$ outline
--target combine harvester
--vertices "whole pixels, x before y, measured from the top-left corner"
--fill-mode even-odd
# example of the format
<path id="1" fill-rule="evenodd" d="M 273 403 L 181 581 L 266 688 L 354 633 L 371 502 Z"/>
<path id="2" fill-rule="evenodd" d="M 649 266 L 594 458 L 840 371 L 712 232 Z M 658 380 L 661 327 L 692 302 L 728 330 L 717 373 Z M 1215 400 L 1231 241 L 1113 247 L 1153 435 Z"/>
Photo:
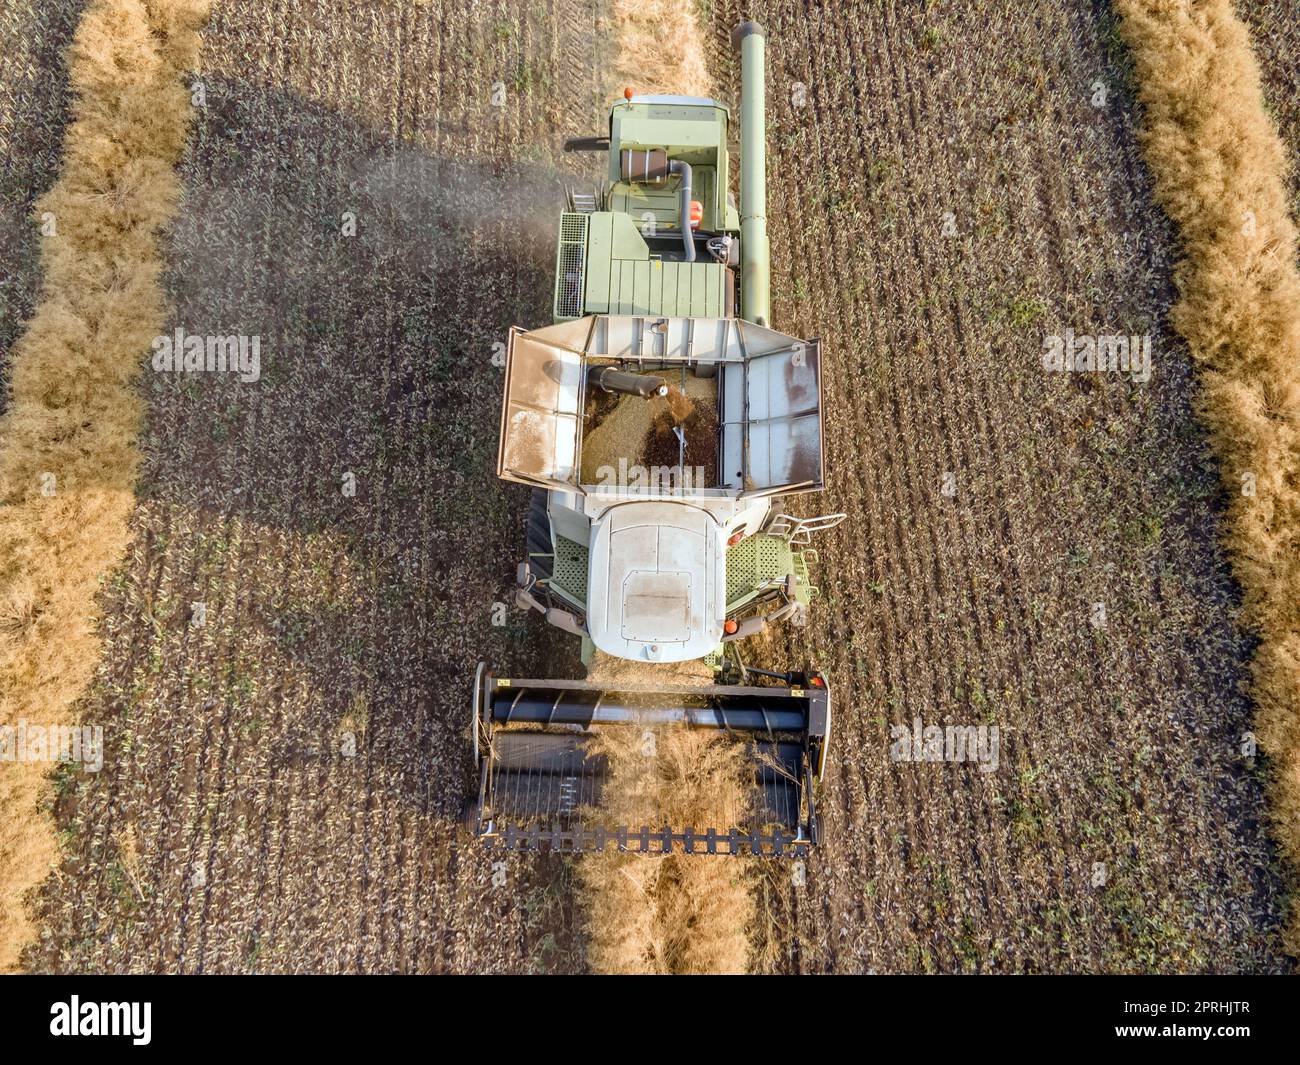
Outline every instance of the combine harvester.
<path id="1" fill-rule="evenodd" d="M 627 851 L 803 855 L 820 835 L 812 785 L 825 770 L 832 709 L 826 678 L 814 671 L 777 672 L 745 665 L 739 642 L 776 622 L 801 623 L 817 590 L 809 583 L 810 536 L 844 517 L 793 518 L 776 506 L 782 498 L 823 488 L 820 343 L 784 335 L 769 327 L 769 258 L 765 214 L 764 30 L 746 22 L 733 33 L 742 59 L 740 213 L 728 193 L 728 110 L 711 99 L 626 94 L 611 110 L 609 136 L 569 142 L 568 149 L 608 151 L 609 181 L 591 195 L 575 195 L 560 220 L 553 326 L 509 333 L 497 475 L 534 487 L 526 559 L 518 568 L 516 601 L 583 640 L 584 662 L 596 651 L 646 665 L 706 661 L 716 681 L 655 686 L 499 677 L 480 663 L 473 692 L 473 746 L 480 782 L 470 821 L 484 843 L 516 849 L 583 852 L 614 845 Z M 751 822 L 743 826 L 607 825 L 594 820 L 608 775 L 607 758 L 589 749 L 594 727 L 649 727 L 673 723 L 727 731 L 749 741 L 756 785 Z M 669 429 L 677 443 L 677 464 L 646 469 L 639 439 L 595 470 L 584 446 L 596 416 L 622 404 L 664 404 L 673 389 L 708 416 Z M 688 451 L 708 458 L 700 467 L 687 466 Z"/>

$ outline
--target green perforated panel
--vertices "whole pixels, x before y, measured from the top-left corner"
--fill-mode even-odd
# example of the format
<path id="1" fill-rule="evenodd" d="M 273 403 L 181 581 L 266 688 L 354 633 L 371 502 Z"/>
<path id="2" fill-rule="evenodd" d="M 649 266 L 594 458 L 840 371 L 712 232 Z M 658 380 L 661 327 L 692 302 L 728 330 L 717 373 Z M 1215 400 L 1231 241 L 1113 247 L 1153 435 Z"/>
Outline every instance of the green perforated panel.
<path id="1" fill-rule="evenodd" d="M 806 606 L 814 598 L 820 595 L 820 589 L 812 585 L 810 580 L 808 559 L 804 551 L 792 552 L 793 570 L 796 577 L 796 600 Z"/>
<path id="2" fill-rule="evenodd" d="M 728 549 L 726 559 L 727 575 L 727 612 L 732 612 L 754 598 L 759 591 L 795 572 L 793 553 L 787 542 L 783 538 L 766 535 L 755 535 L 742 540 Z"/>
<path id="3" fill-rule="evenodd" d="M 586 610 L 588 574 L 588 547 L 556 534 L 554 538 L 554 558 L 551 588 L 580 608 Z"/>

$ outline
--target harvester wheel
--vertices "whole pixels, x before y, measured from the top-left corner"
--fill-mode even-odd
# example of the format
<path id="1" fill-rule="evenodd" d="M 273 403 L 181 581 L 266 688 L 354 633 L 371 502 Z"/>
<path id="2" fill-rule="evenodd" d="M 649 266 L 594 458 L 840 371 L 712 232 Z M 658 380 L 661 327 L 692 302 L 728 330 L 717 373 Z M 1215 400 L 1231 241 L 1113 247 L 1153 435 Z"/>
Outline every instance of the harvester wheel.
<path id="1" fill-rule="evenodd" d="M 553 561 L 550 557 L 554 550 L 547 507 L 548 494 L 545 489 L 533 488 L 528 517 L 526 539 L 529 568 L 538 579 L 550 578 L 552 571 Z"/>

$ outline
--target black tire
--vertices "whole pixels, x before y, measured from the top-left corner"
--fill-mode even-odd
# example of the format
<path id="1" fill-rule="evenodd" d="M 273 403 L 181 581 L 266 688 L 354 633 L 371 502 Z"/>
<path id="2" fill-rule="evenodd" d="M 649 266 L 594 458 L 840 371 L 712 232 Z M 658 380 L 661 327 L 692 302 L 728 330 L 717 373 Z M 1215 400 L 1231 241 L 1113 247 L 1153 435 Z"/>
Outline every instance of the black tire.
<path id="1" fill-rule="evenodd" d="M 527 551 L 530 556 L 539 555 L 551 555 L 553 551 L 549 518 L 547 512 L 547 490 L 534 487 L 532 491 L 527 523 L 526 536 Z M 548 557 L 529 557 L 528 562 L 531 572 L 540 579 L 549 578 L 552 572 L 552 559 Z"/>

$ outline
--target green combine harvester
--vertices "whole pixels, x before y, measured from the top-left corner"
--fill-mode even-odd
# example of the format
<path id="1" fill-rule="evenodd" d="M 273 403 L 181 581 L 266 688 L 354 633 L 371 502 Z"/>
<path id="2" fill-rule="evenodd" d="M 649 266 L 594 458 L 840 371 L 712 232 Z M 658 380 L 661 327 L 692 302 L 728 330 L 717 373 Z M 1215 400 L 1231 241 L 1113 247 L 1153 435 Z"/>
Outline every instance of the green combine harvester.
<path id="1" fill-rule="evenodd" d="M 648 667 L 623 684 L 500 677 L 481 663 L 474 683 L 472 736 L 480 783 L 471 822 L 486 844 L 516 849 L 579 852 L 614 846 L 631 851 L 803 855 L 820 834 L 813 787 L 825 770 L 832 709 L 827 681 L 819 672 L 758 669 L 742 660 L 741 642 L 773 624 L 801 624 L 818 591 L 810 581 L 811 536 L 844 516 L 792 517 L 778 505 L 785 497 L 820 491 L 824 482 L 820 344 L 771 329 L 765 203 L 764 30 L 747 22 L 733 32 L 742 60 L 740 210 L 730 195 L 729 108 L 711 99 L 627 93 L 610 111 L 609 136 L 572 141 L 567 148 L 608 152 L 608 180 L 590 194 L 574 194 L 559 221 L 553 325 L 509 335 L 498 462 L 498 476 L 533 487 L 525 560 L 518 566 L 516 602 L 582 640 L 585 663 L 597 652 Z M 748 742 L 755 766 L 754 812 L 747 825 L 605 825 L 597 814 L 609 773 L 604 757 L 589 750 L 594 728 L 617 725 L 645 728 L 674 723 L 725 730 Z M 711 667 L 714 682 L 655 684 L 656 668 L 699 660 Z M 620 439 L 615 424 L 637 429 Z"/>

